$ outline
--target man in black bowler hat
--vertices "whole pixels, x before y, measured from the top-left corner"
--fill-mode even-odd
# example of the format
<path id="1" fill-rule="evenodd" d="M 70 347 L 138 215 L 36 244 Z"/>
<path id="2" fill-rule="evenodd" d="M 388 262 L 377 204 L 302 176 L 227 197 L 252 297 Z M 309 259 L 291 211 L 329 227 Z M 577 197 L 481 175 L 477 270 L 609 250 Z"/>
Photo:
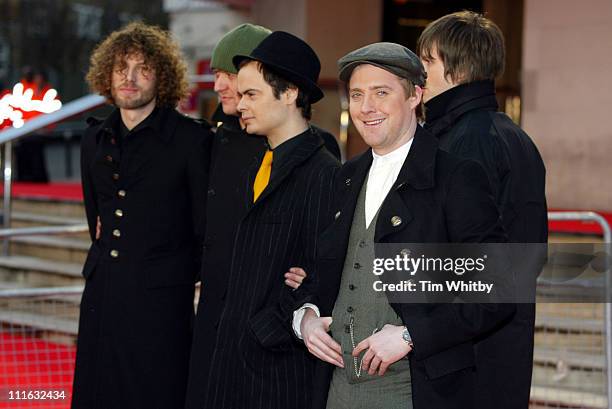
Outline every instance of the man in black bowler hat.
<path id="1" fill-rule="evenodd" d="M 268 149 L 249 170 L 249 176 L 241 188 L 242 200 L 250 205 L 237 228 L 226 291 L 221 297 L 224 302 L 223 310 L 213 332 L 211 360 L 198 364 L 207 369 L 189 382 L 186 408 L 191 409 L 214 408 L 305 408 L 310 407 L 314 360 L 291 334 L 290 324 L 293 308 L 287 300 L 292 289 L 285 285 L 284 274 L 291 266 L 300 265 L 313 266 L 316 238 L 332 218 L 330 210 L 331 182 L 339 163 L 324 147 L 322 139 L 308 124 L 312 105 L 324 96 L 317 84 L 321 64 L 314 51 L 302 40 L 286 32 L 272 32 L 248 55 L 235 56 L 233 61 L 238 69 L 238 91 L 241 96 L 237 109 L 248 133 L 267 137 Z"/>

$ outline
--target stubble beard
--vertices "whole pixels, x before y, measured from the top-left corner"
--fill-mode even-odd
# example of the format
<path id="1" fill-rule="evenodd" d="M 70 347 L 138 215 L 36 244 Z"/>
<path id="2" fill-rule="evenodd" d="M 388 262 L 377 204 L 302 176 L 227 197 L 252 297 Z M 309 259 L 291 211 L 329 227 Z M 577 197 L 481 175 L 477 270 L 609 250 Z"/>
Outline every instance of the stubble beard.
<path id="1" fill-rule="evenodd" d="M 111 90 L 111 94 L 114 102 L 117 107 L 121 109 L 138 109 L 143 107 L 149 104 L 156 96 L 155 92 L 155 88 L 151 88 L 150 90 L 144 91 L 141 90 L 141 97 L 134 99 L 123 98 L 118 95 L 118 92 L 113 89 Z"/>

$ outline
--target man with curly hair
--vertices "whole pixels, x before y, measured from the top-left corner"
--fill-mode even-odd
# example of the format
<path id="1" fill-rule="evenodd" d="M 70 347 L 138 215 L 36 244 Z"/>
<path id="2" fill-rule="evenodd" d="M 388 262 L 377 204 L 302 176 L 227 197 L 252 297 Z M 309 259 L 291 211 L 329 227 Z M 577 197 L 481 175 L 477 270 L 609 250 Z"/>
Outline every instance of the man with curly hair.
<path id="1" fill-rule="evenodd" d="M 166 31 L 140 23 L 133 23 L 109 36 L 94 50 L 87 79 L 92 90 L 106 97 L 115 110 L 104 120 L 91 119 L 82 141 L 81 165 L 84 200 L 92 243 L 82 272 L 86 281 L 81 305 L 72 408 L 183 409 L 187 377 L 193 309 L 194 284 L 201 258 L 210 135 L 209 128 L 178 113 L 174 108 L 187 91 L 186 69 L 178 47 Z"/>

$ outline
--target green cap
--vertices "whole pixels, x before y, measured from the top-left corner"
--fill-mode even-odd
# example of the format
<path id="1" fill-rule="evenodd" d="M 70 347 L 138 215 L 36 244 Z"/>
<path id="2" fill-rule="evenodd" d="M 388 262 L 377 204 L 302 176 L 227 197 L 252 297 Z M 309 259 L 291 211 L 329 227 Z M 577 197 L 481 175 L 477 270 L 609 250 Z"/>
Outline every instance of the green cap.
<path id="1" fill-rule="evenodd" d="M 236 74 L 237 70 L 232 62 L 232 58 L 237 55 L 250 55 L 254 48 L 271 33 L 271 30 L 261 26 L 246 23 L 238 26 L 224 35 L 214 48 L 211 60 L 211 68 L 220 70 Z"/>

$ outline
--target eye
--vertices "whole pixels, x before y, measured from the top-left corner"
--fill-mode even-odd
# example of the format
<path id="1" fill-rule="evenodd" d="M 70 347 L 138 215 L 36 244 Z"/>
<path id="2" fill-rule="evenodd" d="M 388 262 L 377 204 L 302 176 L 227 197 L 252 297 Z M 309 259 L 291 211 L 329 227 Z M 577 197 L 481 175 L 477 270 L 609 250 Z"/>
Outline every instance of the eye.
<path id="1" fill-rule="evenodd" d="M 384 90 L 379 90 L 376 92 L 377 96 L 382 97 L 386 96 L 387 94 L 388 96 L 388 92 Z"/>
<path id="2" fill-rule="evenodd" d="M 146 78 L 152 73 L 151 67 L 146 65 L 140 67 L 140 74 Z"/>
<path id="3" fill-rule="evenodd" d="M 358 100 L 362 95 L 361 93 L 357 92 L 354 92 L 350 93 L 350 99 L 353 100 Z"/>

